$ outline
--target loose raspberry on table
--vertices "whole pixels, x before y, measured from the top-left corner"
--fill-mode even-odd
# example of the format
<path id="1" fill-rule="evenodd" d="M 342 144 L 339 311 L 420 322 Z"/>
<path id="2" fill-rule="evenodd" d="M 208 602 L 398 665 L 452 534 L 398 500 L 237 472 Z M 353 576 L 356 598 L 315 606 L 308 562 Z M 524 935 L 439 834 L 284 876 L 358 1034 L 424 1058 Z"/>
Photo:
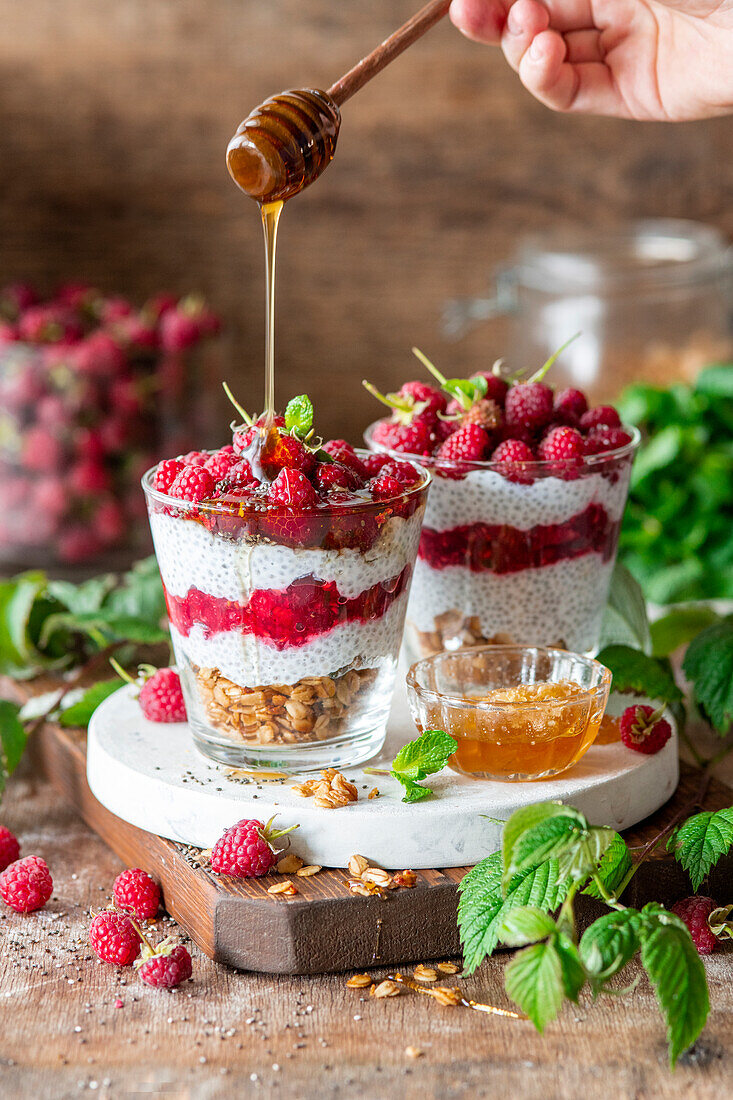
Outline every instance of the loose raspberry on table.
<path id="1" fill-rule="evenodd" d="M 113 884 L 113 894 L 114 900 L 118 907 L 141 920 L 151 919 L 156 916 L 160 905 L 161 892 L 158 883 L 148 874 L 140 868 L 126 869 L 118 875 Z"/>
<path id="2" fill-rule="evenodd" d="M 259 877 L 267 873 L 275 863 L 277 854 L 272 845 L 272 841 L 288 833 L 299 826 L 292 826 L 283 830 L 276 830 L 272 828 L 274 817 L 265 824 L 255 819 L 243 819 L 227 829 L 213 847 L 210 860 L 212 871 L 221 874 L 227 874 L 237 877 Z"/>
<path id="3" fill-rule="evenodd" d="M 566 426 L 551 429 L 538 446 L 538 455 L 541 460 L 580 463 L 584 455 L 584 448 L 585 442 L 581 434 L 574 428 Z"/>
<path id="4" fill-rule="evenodd" d="M 579 424 L 581 418 L 588 408 L 587 398 L 582 391 L 571 387 L 555 392 L 553 406 L 553 414 L 556 421 L 575 427 Z"/>
<path id="5" fill-rule="evenodd" d="M 187 465 L 177 475 L 170 487 L 169 494 L 177 498 L 193 502 L 199 502 L 212 497 L 215 489 L 215 481 L 211 473 L 202 466 L 192 465 Z"/>
<path id="6" fill-rule="evenodd" d="M 510 426 L 521 426 L 532 431 L 540 430 L 551 421 L 553 410 L 553 391 L 541 382 L 525 382 L 511 386 L 506 396 L 505 405 L 505 421 Z"/>
<path id="7" fill-rule="evenodd" d="M 631 442 L 631 437 L 627 432 L 620 428 L 602 426 L 591 430 L 586 438 L 584 449 L 586 455 L 593 455 L 608 452 L 622 448 Z"/>
<path id="8" fill-rule="evenodd" d="M 614 407 L 606 405 L 600 405 L 592 408 L 586 411 L 581 415 L 579 423 L 580 430 L 584 432 L 589 432 L 594 428 L 602 426 L 611 427 L 621 427 L 621 421 L 618 412 Z"/>
<path id="9" fill-rule="evenodd" d="M 42 858 L 31 855 L 12 862 L 0 875 L 0 896 L 7 905 L 18 913 L 27 913 L 43 908 L 51 896 L 53 888 L 53 882 L 48 866 Z"/>
<path id="10" fill-rule="evenodd" d="M 655 710 L 651 705 L 639 705 L 628 706 L 621 716 L 619 725 L 621 740 L 629 748 L 641 753 L 651 755 L 660 751 L 671 737 L 671 727 L 668 721 L 662 717 L 663 709 Z"/>
<path id="11" fill-rule="evenodd" d="M 150 721 L 164 723 L 185 722 L 187 717 L 179 674 L 173 668 L 161 668 L 154 672 L 141 688 L 138 698 L 144 716 Z"/>
<path id="12" fill-rule="evenodd" d="M 164 493 L 168 493 L 174 481 L 178 475 L 184 468 L 184 463 L 175 459 L 160 461 L 156 469 L 153 478 L 153 485 L 156 490 Z"/>
<path id="13" fill-rule="evenodd" d="M 157 988 L 173 988 L 192 976 L 192 963 L 190 955 L 185 946 L 180 945 L 167 945 L 157 949 L 153 954 L 143 958 L 135 964 L 144 983 Z"/>
<path id="14" fill-rule="evenodd" d="M 710 915 L 717 907 L 715 902 L 711 897 L 697 896 L 692 896 L 675 903 L 670 910 L 677 915 L 687 926 L 699 955 L 707 955 L 712 953 L 719 944 L 719 940 L 710 927 L 708 919 Z"/>
<path id="15" fill-rule="evenodd" d="M 8 829 L 4 826 L 0 825 L 0 872 L 4 871 L 9 865 L 19 859 L 20 851 L 20 845 L 15 835 Z"/>
<path id="16" fill-rule="evenodd" d="M 366 478 L 366 472 L 362 461 L 356 453 L 355 449 L 349 443 L 342 439 L 328 440 L 323 446 L 323 450 L 339 462 L 353 471 L 363 480 Z"/>
<path id="17" fill-rule="evenodd" d="M 488 455 L 491 443 L 489 434 L 477 424 L 469 423 L 460 428 L 441 444 L 436 457 L 442 461 L 481 461 Z"/>
<path id="18" fill-rule="evenodd" d="M 316 505 L 318 498 L 313 486 L 304 473 L 298 470 L 286 468 L 281 470 L 269 488 L 267 497 L 270 502 L 278 504 L 303 507 L 310 507 Z"/>
<path id="19" fill-rule="evenodd" d="M 372 441 L 377 445 L 406 454 L 417 455 L 425 455 L 431 453 L 431 425 L 427 420 L 417 417 L 409 424 L 405 424 L 398 421 L 384 420 L 377 421 L 372 432 Z"/>
<path id="20" fill-rule="evenodd" d="M 89 929 L 89 941 L 93 950 L 100 960 L 118 966 L 130 966 L 140 954 L 141 939 L 131 920 L 126 914 L 108 909 L 95 914 Z"/>

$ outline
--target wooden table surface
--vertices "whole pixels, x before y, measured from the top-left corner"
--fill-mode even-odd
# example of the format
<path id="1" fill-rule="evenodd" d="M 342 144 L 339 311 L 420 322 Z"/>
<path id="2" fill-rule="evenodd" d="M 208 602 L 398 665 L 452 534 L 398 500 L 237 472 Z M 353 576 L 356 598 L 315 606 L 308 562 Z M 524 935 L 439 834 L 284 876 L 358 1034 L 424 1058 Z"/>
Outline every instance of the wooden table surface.
<path id="1" fill-rule="evenodd" d="M 21 836 L 25 854 L 38 853 L 48 860 L 56 883 L 53 898 L 41 913 L 21 917 L 3 907 L 0 916 L 0 1096 L 58 1100 L 93 1093 L 101 1097 L 219 1098 L 232 1096 L 401 1098 L 520 1097 L 566 1100 L 604 1093 L 612 1098 L 724 1097 L 733 1078 L 733 990 L 730 948 L 706 960 L 713 1008 L 705 1034 L 672 1075 L 667 1068 L 663 1028 L 650 987 L 644 979 L 631 996 L 567 1009 L 542 1039 L 528 1023 L 440 1005 L 416 994 L 372 1001 L 345 985 L 346 974 L 309 979 L 246 975 L 214 964 L 194 949 L 194 979 L 175 992 L 147 988 L 133 973 L 97 963 L 86 941 L 90 908 L 102 907 L 121 864 L 46 783 L 28 772 L 12 779 L 0 810 L 0 819 Z M 508 1007 L 502 983 L 503 960 L 498 957 L 461 985 L 475 1001 Z M 418 1047 L 423 1056 L 409 1057 L 407 1047 Z"/>

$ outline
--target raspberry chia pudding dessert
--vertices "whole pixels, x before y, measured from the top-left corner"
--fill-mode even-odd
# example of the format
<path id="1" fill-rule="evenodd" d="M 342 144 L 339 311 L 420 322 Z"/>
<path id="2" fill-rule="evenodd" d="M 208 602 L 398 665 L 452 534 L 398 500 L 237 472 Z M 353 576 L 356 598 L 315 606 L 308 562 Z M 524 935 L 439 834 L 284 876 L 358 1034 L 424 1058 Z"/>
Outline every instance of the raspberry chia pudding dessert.
<path id="1" fill-rule="evenodd" d="M 408 456 L 433 474 L 406 621 L 405 650 L 410 663 L 436 652 L 487 642 L 550 645 L 590 655 L 597 649 L 603 612 L 607 600 L 638 431 L 622 426 L 617 411 L 609 405 L 590 408 L 584 395 L 574 388 L 555 391 L 541 380 L 556 355 L 527 381 L 510 381 L 501 376 L 500 365 L 467 379 L 446 379 L 421 353 L 415 352 L 440 382 L 440 389 L 423 382 L 406 382 L 397 393 L 383 396 L 369 386 L 370 392 L 392 408 L 392 417 L 375 422 L 366 432 L 367 445 L 387 461 Z"/>
<path id="2" fill-rule="evenodd" d="M 380 750 L 383 740 L 430 476 L 411 462 L 356 451 L 344 440 L 313 441 L 311 402 L 304 396 L 289 403 L 285 417 L 263 418 L 234 428 L 233 441 L 216 452 L 196 452 L 157 464 L 143 479 L 155 549 L 165 589 L 172 639 L 195 743 L 206 754 L 223 762 L 305 770 L 358 763 Z"/>

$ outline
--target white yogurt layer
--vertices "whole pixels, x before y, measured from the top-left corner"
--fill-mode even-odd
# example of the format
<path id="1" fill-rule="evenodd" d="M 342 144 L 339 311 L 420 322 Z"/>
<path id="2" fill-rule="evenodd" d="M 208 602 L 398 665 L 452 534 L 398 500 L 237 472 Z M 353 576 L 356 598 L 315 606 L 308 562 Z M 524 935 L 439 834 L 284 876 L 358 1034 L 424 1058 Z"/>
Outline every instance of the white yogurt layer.
<path id="1" fill-rule="evenodd" d="M 555 478 L 541 478 L 528 485 L 514 483 L 493 470 L 475 470 L 460 480 L 451 480 L 435 475 L 429 491 L 425 521 L 425 526 L 438 531 L 450 530 L 458 526 L 481 522 L 489 524 L 509 525 L 523 531 L 539 525 L 560 524 L 582 512 L 593 502 L 602 505 L 612 521 L 620 520 L 625 506 L 631 463 L 627 464 L 615 483 L 598 473 L 571 480 Z"/>
<path id="2" fill-rule="evenodd" d="M 415 567 L 408 611 L 408 632 L 412 626 L 423 632 L 434 632 L 436 618 L 446 612 L 457 610 L 467 617 L 478 616 L 484 637 L 504 632 L 519 644 L 547 644 L 562 640 L 569 650 L 584 653 L 597 646 L 601 619 L 607 599 L 614 562 L 604 562 L 599 554 L 589 553 L 578 558 L 507 574 L 473 573 L 467 568 L 455 565 L 438 571 L 419 559 Z"/>
<path id="3" fill-rule="evenodd" d="M 341 624 L 299 647 L 288 647 L 281 650 L 261 639 L 236 631 L 226 631 L 206 638 L 203 626 L 195 625 L 187 636 L 183 636 L 171 625 L 170 629 L 177 660 L 181 664 L 184 657 L 199 667 L 216 668 L 226 677 L 241 686 L 256 687 L 271 684 L 294 684 L 303 677 L 331 675 L 348 666 L 358 669 L 376 667 L 387 661 L 395 660 L 399 650 L 407 604 L 407 593 L 403 593 L 391 606 L 381 619 L 365 622 L 353 622 Z"/>
<path id="4" fill-rule="evenodd" d="M 329 550 L 294 548 L 262 542 L 251 543 L 245 539 L 231 540 L 211 533 L 198 523 L 159 513 L 150 514 L 150 521 L 157 559 L 165 586 L 172 595 L 183 597 L 194 587 L 212 596 L 245 604 L 253 591 L 265 589 L 283 589 L 299 578 L 312 574 L 326 582 L 335 582 L 341 595 L 351 599 L 377 583 L 397 576 L 415 556 L 423 511 L 420 507 L 407 521 L 396 517 L 388 521 L 374 545 L 366 552 L 355 549 Z"/>

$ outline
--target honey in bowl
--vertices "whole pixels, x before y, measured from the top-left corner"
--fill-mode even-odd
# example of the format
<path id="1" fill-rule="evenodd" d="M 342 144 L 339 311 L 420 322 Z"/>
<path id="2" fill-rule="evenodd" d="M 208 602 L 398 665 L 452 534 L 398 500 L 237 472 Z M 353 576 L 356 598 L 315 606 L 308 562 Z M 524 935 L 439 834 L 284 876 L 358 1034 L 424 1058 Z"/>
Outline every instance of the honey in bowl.
<path id="1" fill-rule="evenodd" d="M 611 680 L 610 672 L 596 661 L 566 651 L 515 646 L 484 646 L 436 655 L 414 665 L 408 676 L 408 692 L 413 717 L 420 731 L 442 728 L 457 740 L 458 748 L 448 763 L 455 771 L 475 777 L 511 781 L 544 779 L 562 773 L 577 763 L 596 739 L 603 718 Z"/>

